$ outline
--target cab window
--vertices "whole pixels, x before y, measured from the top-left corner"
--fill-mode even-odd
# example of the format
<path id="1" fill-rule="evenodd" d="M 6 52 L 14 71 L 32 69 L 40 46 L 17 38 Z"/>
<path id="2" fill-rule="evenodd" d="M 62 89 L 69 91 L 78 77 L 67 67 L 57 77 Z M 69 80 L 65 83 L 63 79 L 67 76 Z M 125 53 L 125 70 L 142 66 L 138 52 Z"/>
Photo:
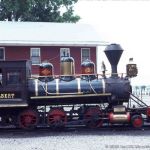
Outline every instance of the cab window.
<path id="1" fill-rule="evenodd" d="M 7 85 L 9 85 L 16 84 L 14 85 L 18 84 L 17 85 L 20 84 L 21 84 L 21 76 L 20 72 L 14 71 L 16 72 L 7 72 Z"/>

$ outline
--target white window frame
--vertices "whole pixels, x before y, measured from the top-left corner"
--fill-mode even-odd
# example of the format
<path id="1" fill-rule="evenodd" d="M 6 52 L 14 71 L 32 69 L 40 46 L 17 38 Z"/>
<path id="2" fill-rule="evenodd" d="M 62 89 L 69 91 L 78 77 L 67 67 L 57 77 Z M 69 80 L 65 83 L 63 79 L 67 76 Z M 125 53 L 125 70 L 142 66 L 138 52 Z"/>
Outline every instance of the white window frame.
<path id="1" fill-rule="evenodd" d="M 90 48 L 81 48 L 81 64 L 83 61 L 83 50 L 87 49 L 89 52 L 89 59 L 88 57 L 89 61 L 91 57 L 90 54 Z"/>
<path id="2" fill-rule="evenodd" d="M 34 65 L 39 65 L 41 62 L 41 50 L 42 49 L 38 48 L 34 47 L 36 48 L 30 48 L 30 58 L 33 66 Z M 39 57 L 39 63 L 33 63 L 32 60 L 32 56 L 33 58 L 32 54 L 34 50 L 38 50 L 39 52 L 38 51 L 39 55 L 40 56 L 36 56 Z"/>
<path id="3" fill-rule="evenodd" d="M 70 58 L 70 48 L 60 48 L 60 58 L 61 60 L 61 57 L 65 56 L 63 54 L 64 50 L 65 52 L 66 56 L 65 54 L 66 57 L 68 52 Z"/>
<path id="4" fill-rule="evenodd" d="M 3 49 L 4 56 L 2 60 L 0 57 L 0 61 L 6 60 L 5 59 L 5 47 L 0 47 L 0 49 Z"/>

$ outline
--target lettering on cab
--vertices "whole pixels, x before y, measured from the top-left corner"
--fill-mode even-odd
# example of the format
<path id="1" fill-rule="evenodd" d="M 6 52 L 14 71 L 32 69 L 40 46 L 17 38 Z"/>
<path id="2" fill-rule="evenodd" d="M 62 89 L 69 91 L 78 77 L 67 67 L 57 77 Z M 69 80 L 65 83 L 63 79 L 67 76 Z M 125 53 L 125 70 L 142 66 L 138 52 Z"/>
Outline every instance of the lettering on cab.
<path id="1" fill-rule="evenodd" d="M 15 95 L 14 93 L 0 93 L 0 99 L 14 99 Z"/>

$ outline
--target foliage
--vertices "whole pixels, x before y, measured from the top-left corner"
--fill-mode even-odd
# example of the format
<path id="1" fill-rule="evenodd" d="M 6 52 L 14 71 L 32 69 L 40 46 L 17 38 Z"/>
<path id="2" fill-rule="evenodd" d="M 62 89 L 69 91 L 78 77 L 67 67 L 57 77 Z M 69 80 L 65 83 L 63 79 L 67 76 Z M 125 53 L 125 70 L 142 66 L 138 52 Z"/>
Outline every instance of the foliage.
<path id="1" fill-rule="evenodd" d="M 26 21 L 45 22 L 76 22 L 81 18 L 77 15 L 74 15 L 73 5 L 79 0 L 0 0 L 0 20 L 3 21 L 7 20 L 10 21 Z"/>

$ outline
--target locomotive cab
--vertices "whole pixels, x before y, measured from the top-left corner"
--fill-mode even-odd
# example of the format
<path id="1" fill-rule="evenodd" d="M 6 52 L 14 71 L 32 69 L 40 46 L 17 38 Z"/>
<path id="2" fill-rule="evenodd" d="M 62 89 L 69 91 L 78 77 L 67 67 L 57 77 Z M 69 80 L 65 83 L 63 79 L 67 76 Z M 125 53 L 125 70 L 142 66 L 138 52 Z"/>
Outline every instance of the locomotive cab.
<path id="1" fill-rule="evenodd" d="M 0 107 L 5 107 L 3 108 L 10 107 L 21 107 L 28 106 L 27 101 L 27 95 L 26 91 L 27 85 L 27 77 L 28 79 L 31 75 L 31 66 L 29 61 L 0 61 Z"/>

